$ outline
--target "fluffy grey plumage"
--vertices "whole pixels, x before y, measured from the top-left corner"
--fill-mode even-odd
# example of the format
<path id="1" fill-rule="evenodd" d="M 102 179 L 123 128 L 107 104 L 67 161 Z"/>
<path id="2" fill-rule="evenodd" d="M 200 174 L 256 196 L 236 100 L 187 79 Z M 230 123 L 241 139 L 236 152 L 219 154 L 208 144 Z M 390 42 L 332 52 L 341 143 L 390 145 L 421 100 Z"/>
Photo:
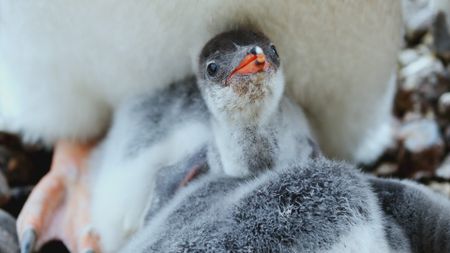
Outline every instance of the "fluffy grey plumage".
<path id="1" fill-rule="evenodd" d="M 255 178 L 241 179 L 231 178 L 220 175 L 208 175 L 181 192 L 153 217 L 143 230 L 123 252 L 330 252 L 345 248 L 362 252 L 386 252 L 379 249 L 387 249 L 384 233 L 375 195 L 362 175 L 347 165 L 323 160 L 312 161 L 298 164 L 286 169 L 266 172 Z M 367 248 L 374 245 L 376 248 Z"/>
<path id="2" fill-rule="evenodd" d="M 246 106 L 241 112 L 242 117 L 233 124 L 222 124 L 216 120 L 219 115 L 215 111 L 211 112 L 211 96 L 206 92 L 204 78 L 199 79 L 202 84 L 198 86 L 195 80 L 191 78 L 181 81 L 161 90 L 155 95 L 142 94 L 131 98 L 121 106 L 116 114 L 110 131 L 92 163 L 98 174 L 96 178 L 93 197 L 93 221 L 102 238 L 102 246 L 108 251 L 114 251 L 127 237 L 138 229 L 145 216 L 144 211 L 148 209 L 151 213 L 165 200 L 171 197 L 179 181 L 175 183 L 165 182 L 179 178 L 195 165 L 191 159 L 206 151 L 209 169 L 234 176 L 239 176 L 257 173 L 273 167 L 290 164 L 295 160 L 306 159 L 315 154 L 315 150 L 307 121 L 301 109 L 283 95 L 284 83 L 282 71 L 278 71 L 279 63 L 278 57 L 272 49 L 269 40 L 261 34 L 254 35 L 248 31 L 238 31 L 226 34 L 256 37 L 240 44 L 241 56 L 234 51 L 229 52 L 228 56 L 236 56 L 234 64 L 238 64 L 251 48 L 247 43 L 259 42 L 263 38 L 264 43 L 258 51 L 265 50 L 267 56 L 277 57 L 270 61 L 276 68 L 267 75 L 258 72 L 259 87 L 267 86 L 267 91 L 255 100 L 245 92 L 237 99 L 233 90 L 228 87 L 217 91 L 217 98 L 227 97 L 240 105 Z M 250 106 L 260 112 L 257 117 L 246 118 L 256 120 L 244 125 L 239 121 L 252 114 L 247 111 Z M 247 80 L 249 89 L 256 83 L 252 79 L 254 75 L 233 80 Z M 126 201 L 128 204 L 127 208 L 116 208 Z M 232 105 L 226 101 L 214 100 L 227 106 Z M 232 41 L 227 41 L 227 45 L 233 47 Z M 217 56 L 221 56 L 223 52 L 218 52 Z M 114 231 L 111 227 L 120 228 Z"/>
<path id="3" fill-rule="evenodd" d="M 145 209 L 158 207 L 159 203 L 172 195 L 177 186 L 166 183 L 166 179 L 177 180 L 178 184 L 189 168 L 194 165 L 190 161 L 205 149 L 210 138 L 209 121 L 209 115 L 196 84 L 195 79 L 188 78 L 161 90 L 155 95 L 142 94 L 138 96 L 131 97 L 120 107 L 115 115 L 113 123 L 108 134 L 91 161 L 91 167 L 95 175 L 93 183 L 93 221 L 102 238 L 102 246 L 106 252 L 114 252 L 126 239 L 131 234 L 136 231 L 143 220 Z M 155 189 L 159 189 L 157 196 L 160 200 L 152 198 Z M 126 207 L 120 208 L 124 202 L 128 203 Z M 179 164 L 182 168 L 176 169 Z M 160 178 L 157 182 L 154 177 Z M 150 200 L 154 201 L 149 205 Z"/>
<path id="4" fill-rule="evenodd" d="M 134 132 L 126 137 L 130 138 L 126 147 L 129 155 L 139 153 L 141 148 L 147 148 L 168 136 L 173 129 L 182 124 L 193 120 L 207 124 L 209 113 L 196 85 L 195 77 L 191 77 L 175 83 L 164 89 L 154 95 L 143 94 L 139 96 L 133 97 L 124 104 L 125 109 L 118 114 L 125 114 L 129 120 L 133 120 Z"/>
<path id="5" fill-rule="evenodd" d="M 104 157 L 94 198 L 95 221 L 107 251 L 112 251 L 141 225 L 141 229 L 130 244 L 125 245 L 124 252 L 412 252 L 422 252 L 415 242 L 419 230 L 428 228 L 409 220 L 408 210 L 424 209 L 423 202 L 435 201 L 432 193 L 413 195 L 420 199 L 419 206 L 414 206 L 415 201 L 405 198 L 390 198 L 384 184 L 362 174 L 347 164 L 312 157 L 318 153 L 312 140 L 302 111 L 282 95 L 283 79 L 272 78 L 278 74 L 269 73 L 261 86 L 254 84 L 253 76 L 235 79 L 235 86 L 242 79 L 259 89 L 265 85 L 277 91 L 267 93 L 256 101 L 246 100 L 249 93 L 235 94 L 232 86 L 222 85 L 233 68 L 228 68 L 223 76 L 211 83 L 200 74 L 200 90 L 192 79 L 177 83 L 155 95 L 131 98 L 117 113 L 112 128 L 100 150 Z M 209 173 L 185 188 L 179 188 L 179 182 L 194 165 L 209 166 L 217 169 L 217 164 L 230 159 L 214 159 L 213 154 L 222 157 L 226 152 L 234 163 L 223 165 L 224 171 L 212 169 Z M 420 245 L 442 245 L 435 243 L 436 238 L 450 238 L 444 230 L 438 230 L 439 235 L 420 239 Z M 267 155 L 257 148 L 266 148 L 264 140 L 271 140 L 279 149 Z M 403 184 L 405 189 L 400 194 L 406 196 L 418 187 L 392 181 L 394 185 Z M 254 45 L 252 40 L 252 45 L 240 44 L 228 48 L 249 52 Z M 244 178 L 228 177 L 242 170 L 247 169 L 252 176 Z M 450 209 L 444 205 L 437 205 L 431 211 L 442 215 Z M 416 221 L 433 219 L 429 213 L 419 212 Z M 246 107 L 236 111 L 234 105 L 252 107 L 263 114 L 255 114 Z M 407 209 L 394 212 L 389 208 L 411 204 Z M 205 67 L 211 58 L 206 57 L 200 63 L 200 68 Z M 218 145 L 218 138 L 230 143 L 228 147 Z M 264 39 L 264 45 L 258 45 L 263 51 L 271 48 Z M 270 161 L 261 167 L 258 160 L 264 158 Z M 229 50 L 230 59 L 240 54 Z M 116 208 L 126 201 L 127 208 Z M 227 64 L 228 60 L 220 61 L 216 62 Z M 245 161 L 243 167 L 238 161 Z M 248 129 L 249 124 L 256 128 Z M 255 164 L 247 163 L 253 159 Z M 233 64 L 240 62 L 232 59 Z"/>
<path id="6" fill-rule="evenodd" d="M 257 173 L 284 164 L 285 166 L 295 160 L 308 159 L 313 152 L 313 148 L 309 145 L 313 139 L 308 122 L 301 108 L 294 104 L 284 93 L 285 83 L 283 71 L 281 66 L 282 58 L 278 55 L 275 45 L 262 33 L 244 29 L 238 29 L 219 34 L 206 43 L 200 54 L 197 76 L 200 91 L 211 115 L 211 125 L 213 136 L 212 154 L 208 158 L 211 169 L 224 172 L 229 175 L 236 176 L 244 176 Z"/>
<path id="7" fill-rule="evenodd" d="M 214 174 L 207 175 L 179 192 L 159 210 L 151 215 L 147 224 L 123 250 L 123 252 L 397 252 L 432 253 L 449 252 L 450 236 L 450 205 L 448 200 L 412 182 L 371 178 L 364 175 L 347 164 L 319 159 L 300 163 L 289 168 L 266 172 L 254 178 L 240 179 Z"/>
<path id="8" fill-rule="evenodd" d="M 406 244 L 410 246 L 413 252 L 450 252 L 450 203 L 448 199 L 441 196 L 422 186 L 409 181 L 390 180 L 384 179 L 372 178 L 370 182 L 379 199 L 379 201 L 387 220 L 392 227 L 400 227 L 402 232 L 406 237 L 404 241 L 399 241 L 394 238 L 390 241 L 393 246 L 400 244 Z M 388 233 L 394 237 L 399 237 Z"/>

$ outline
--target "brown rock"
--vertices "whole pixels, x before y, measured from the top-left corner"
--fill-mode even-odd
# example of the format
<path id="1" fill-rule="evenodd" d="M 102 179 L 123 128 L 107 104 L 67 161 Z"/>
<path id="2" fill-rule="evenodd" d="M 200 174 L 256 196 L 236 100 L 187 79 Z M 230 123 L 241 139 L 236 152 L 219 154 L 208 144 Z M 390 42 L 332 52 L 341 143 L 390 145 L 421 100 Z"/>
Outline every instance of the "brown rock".
<path id="1" fill-rule="evenodd" d="M 399 75 L 400 79 L 405 81 L 401 84 L 400 88 L 404 90 L 412 90 L 416 89 L 422 83 L 424 79 L 435 74 L 443 74 L 445 71 L 445 69 L 441 62 L 433 56 L 431 52 L 428 51 L 413 61 L 403 67 L 400 71 Z"/>
<path id="2" fill-rule="evenodd" d="M 433 27 L 434 47 L 435 50 L 437 55 L 444 61 L 448 63 L 450 62 L 450 31 L 448 27 L 447 26 L 447 22 L 446 17 L 444 13 L 439 13 L 433 23 Z"/>
<path id="3" fill-rule="evenodd" d="M 423 80 L 423 83 L 420 84 L 418 88 L 418 92 L 420 99 L 420 103 L 422 104 L 422 108 L 428 108 L 432 107 L 433 109 L 437 108 L 438 102 L 441 96 L 446 93 L 449 89 L 450 79 L 442 73 L 438 74 L 432 74 Z"/>
<path id="4" fill-rule="evenodd" d="M 444 131 L 444 141 L 446 145 L 448 153 L 449 151 L 450 153 L 450 126 L 447 126 L 445 130 Z"/>
<path id="5" fill-rule="evenodd" d="M 438 103 L 438 111 L 440 116 L 445 118 L 450 119 L 450 92 L 446 92 L 440 96 Z"/>
<path id="6" fill-rule="evenodd" d="M 450 197 L 450 183 L 440 182 L 431 182 L 428 186 L 433 190 L 444 195 L 448 197 Z"/>
<path id="7" fill-rule="evenodd" d="M 10 186 L 36 184 L 41 177 L 48 171 L 50 165 L 51 153 L 39 147 L 33 146 L 24 146 L 16 136 L 2 132 L 0 132 L 0 171 L 2 171 Z"/>
<path id="8" fill-rule="evenodd" d="M 400 128 L 398 132 L 398 137 L 401 144 L 398 155 L 398 161 L 399 165 L 398 174 L 403 177 L 412 177 L 416 178 L 426 176 L 430 176 L 434 175 L 435 171 L 438 167 L 444 154 L 445 147 L 437 125 L 435 121 L 427 119 L 421 119 L 404 123 Z"/>
<path id="9" fill-rule="evenodd" d="M 396 94 L 394 102 L 394 113 L 397 117 L 401 118 L 409 111 L 413 111 L 415 106 L 416 104 L 417 106 L 418 97 L 416 93 L 412 90 L 407 90 L 399 89 Z"/>
<path id="10" fill-rule="evenodd" d="M 398 169 L 398 165 L 395 163 L 389 162 L 385 162 L 380 165 L 375 169 L 374 174 L 378 176 L 390 176 L 396 173 Z"/>

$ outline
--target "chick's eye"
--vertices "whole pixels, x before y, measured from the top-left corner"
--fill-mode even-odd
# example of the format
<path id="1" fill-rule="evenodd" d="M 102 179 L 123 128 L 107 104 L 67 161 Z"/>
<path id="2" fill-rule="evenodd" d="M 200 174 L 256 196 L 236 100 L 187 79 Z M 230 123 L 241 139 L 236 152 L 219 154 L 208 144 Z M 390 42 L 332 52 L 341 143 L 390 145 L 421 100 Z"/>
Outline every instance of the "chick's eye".
<path id="1" fill-rule="evenodd" d="M 273 45 L 270 46 L 270 47 L 273 53 L 278 57 L 279 57 L 276 47 Z"/>
<path id="2" fill-rule="evenodd" d="M 207 69 L 208 75 L 213 76 L 216 74 L 219 68 L 219 67 L 216 63 L 212 62 L 207 65 Z"/>

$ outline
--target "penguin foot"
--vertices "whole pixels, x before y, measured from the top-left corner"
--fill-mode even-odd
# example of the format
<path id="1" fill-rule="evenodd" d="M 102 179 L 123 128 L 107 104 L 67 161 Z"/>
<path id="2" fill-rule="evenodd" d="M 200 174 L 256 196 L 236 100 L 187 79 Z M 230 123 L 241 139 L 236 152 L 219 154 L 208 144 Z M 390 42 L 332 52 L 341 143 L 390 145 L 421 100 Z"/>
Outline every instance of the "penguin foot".
<path id="1" fill-rule="evenodd" d="M 22 253 L 30 253 L 40 248 L 46 243 L 52 240 L 61 240 L 71 252 L 100 252 L 99 247 L 99 237 L 91 226 L 90 215 L 90 201 L 88 180 L 89 174 L 87 170 L 86 162 L 93 145 L 85 145 L 65 142 L 61 142 L 56 145 L 51 171 L 40 181 L 32 192 L 20 214 L 17 223 L 17 227 Z"/>

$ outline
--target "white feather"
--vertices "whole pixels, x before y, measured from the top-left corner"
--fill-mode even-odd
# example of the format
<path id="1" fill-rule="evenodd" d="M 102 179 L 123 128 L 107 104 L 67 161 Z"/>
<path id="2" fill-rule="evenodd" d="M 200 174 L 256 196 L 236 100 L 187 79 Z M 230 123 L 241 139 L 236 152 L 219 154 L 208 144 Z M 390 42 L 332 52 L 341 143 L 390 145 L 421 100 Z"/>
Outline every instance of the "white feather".
<path id="1" fill-rule="evenodd" d="M 180 122 L 163 138 L 142 148 L 136 155 L 129 155 L 130 141 L 135 130 L 147 126 L 140 124 L 142 119 L 133 115 L 133 99 L 130 103 L 124 103 L 117 112 L 111 130 L 105 140 L 95 152 L 90 162 L 92 198 L 91 214 L 94 227 L 101 236 L 102 249 L 106 252 L 114 252 L 123 244 L 125 240 L 137 230 L 143 220 L 147 206 L 152 196 L 155 183 L 154 177 L 158 170 L 178 162 L 184 158 L 189 157 L 203 147 L 210 138 L 210 130 L 206 127 L 205 122 L 192 121 Z"/>

